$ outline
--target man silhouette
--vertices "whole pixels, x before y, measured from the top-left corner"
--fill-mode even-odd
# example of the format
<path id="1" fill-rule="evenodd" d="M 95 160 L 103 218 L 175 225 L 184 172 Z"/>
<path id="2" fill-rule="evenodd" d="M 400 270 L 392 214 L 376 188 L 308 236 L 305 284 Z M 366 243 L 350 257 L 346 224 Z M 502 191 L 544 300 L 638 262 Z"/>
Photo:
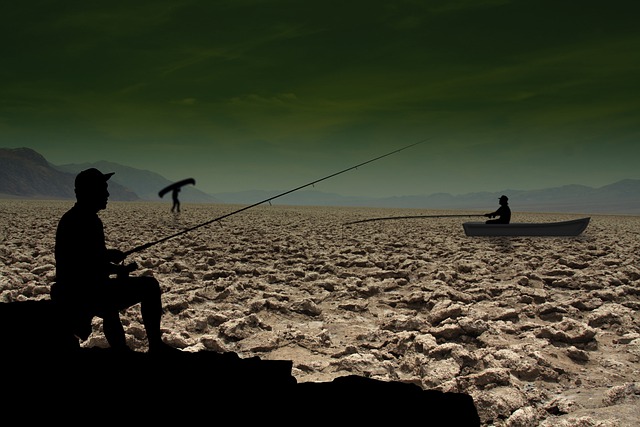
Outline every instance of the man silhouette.
<path id="1" fill-rule="evenodd" d="M 85 341 L 92 332 L 92 319 L 96 316 L 102 318 L 104 334 L 111 348 L 118 351 L 131 351 L 126 342 L 125 333 L 120 318 L 120 311 L 139 303 L 148 341 L 149 352 L 170 351 L 180 351 L 162 342 L 160 329 L 162 312 L 161 291 L 158 281 L 150 276 L 133 277 L 128 274 L 138 268 L 136 263 L 121 265 L 126 256 L 121 250 L 106 248 L 103 224 L 97 213 L 106 208 L 109 195 L 107 182 L 113 173 L 104 174 L 97 169 L 91 168 L 79 173 L 75 179 L 76 203 L 61 218 L 57 226 L 55 246 L 56 281 L 51 290 L 51 298 L 61 310 L 66 326 L 80 340 Z"/>
<path id="2" fill-rule="evenodd" d="M 498 219 L 487 220 L 485 224 L 509 224 L 511 216 L 511 211 L 508 205 L 508 196 L 502 195 L 499 200 L 500 207 L 495 211 L 491 213 L 484 214 L 485 217 L 493 218 L 498 216 Z"/>
<path id="3" fill-rule="evenodd" d="M 172 194 L 173 204 L 171 210 L 171 212 L 177 211 L 175 212 L 179 213 L 180 211 L 180 202 L 178 198 L 178 193 L 181 191 L 180 188 L 175 188 L 172 190 Z"/>

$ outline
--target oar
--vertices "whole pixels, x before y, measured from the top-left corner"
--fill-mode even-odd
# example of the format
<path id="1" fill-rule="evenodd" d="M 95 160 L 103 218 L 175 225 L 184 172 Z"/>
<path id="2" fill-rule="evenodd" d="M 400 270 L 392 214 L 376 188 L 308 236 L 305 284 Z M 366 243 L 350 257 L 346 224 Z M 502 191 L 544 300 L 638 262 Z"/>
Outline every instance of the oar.
<path id="1" fill-rule="evenodd" d="M 403 216 L 381 217 L 365 219 L 361 220 L 353 221 L 342 224 L 347 225 L 366 222 L 385 220 L 407 219 L 420 218 L 434 218 L 457 217 L 483 217 L 486 215 L 474 214 L 454 214 L 450 215 L 425 215 Z"/>

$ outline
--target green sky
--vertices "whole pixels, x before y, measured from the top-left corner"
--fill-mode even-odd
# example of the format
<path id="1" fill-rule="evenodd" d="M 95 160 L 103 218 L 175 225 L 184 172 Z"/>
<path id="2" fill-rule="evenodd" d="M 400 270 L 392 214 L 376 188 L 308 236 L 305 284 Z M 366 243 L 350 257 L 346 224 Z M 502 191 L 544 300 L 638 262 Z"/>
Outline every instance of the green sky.
<path id="1" fill-rule="evenodd" d="M 172 181 L 194 176 L 198 188 L 211 193 L 251 189 L 287 190 L 418 141 L 429 141 L 318 184 L 315 189 L 355 196 L 379 196 L 529 189 L 579 183 L 597 187 L 627 178 L 640 179 L 640 33 L 638 1 L 546 0 L 277 1 L 246 0 L 208 1 L 173 0 L 93 2 L 24 0 L 0 5 L 2 48 L 0 72 L 0 147 L 31 147 L 55 164 L 78 163 L 106 160 L 159 173 Z"/>

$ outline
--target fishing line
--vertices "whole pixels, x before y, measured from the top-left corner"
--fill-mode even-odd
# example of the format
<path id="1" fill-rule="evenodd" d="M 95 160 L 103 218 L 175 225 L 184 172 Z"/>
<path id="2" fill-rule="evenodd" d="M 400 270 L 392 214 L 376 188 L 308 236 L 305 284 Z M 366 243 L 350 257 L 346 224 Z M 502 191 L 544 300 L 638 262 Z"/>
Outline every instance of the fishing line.
<path id="1" fill-rule="evenodd" d="M 271 197 L 239 209 L 205 222 L 186 229 L 174 234 L 136 247 L 128 251 L 124 252 L 125 257 L 129 255 L 146 249 L 150 247 L 192 231 L 199 228 L 210 224 L 265 203 L 270 202 L 273 200 L 323 181 L 365 165 L 397 153 L 425 142 L 433 138 L 427 138 L 408 145 L 371 159 L 350 167 L 305 184 Z"/>
<path id="2" fill-rule="evenodd" d="M 435 218 L 458 217 L 483 217 L 486 215 L 478 214 L 454 214 L 450 215 L 425 215 L 403 216 L 381 217 L 365 219 L 347 222 L 342 225 L 348 225 L 367 222 L 385 220 L 407 219 L 420 218 Z"/>

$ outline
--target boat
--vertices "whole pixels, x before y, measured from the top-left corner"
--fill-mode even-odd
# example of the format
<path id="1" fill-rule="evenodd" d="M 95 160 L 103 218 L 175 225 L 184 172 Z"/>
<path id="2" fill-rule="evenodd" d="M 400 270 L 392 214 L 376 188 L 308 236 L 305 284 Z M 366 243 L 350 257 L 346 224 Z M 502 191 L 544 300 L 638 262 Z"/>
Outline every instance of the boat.
<path id="1" fill-rule="evenodd" d="M 167 186 L 161 190 L 159 191 L 158 196 L 161 198 L 167 193 L 174 190 L 175 189 L 179 189 L 183 186 L 189 184 L 195 185 L 195 179 L 193 178 L 189 178 L 176 182 L 175 182 Z"/>
<path id="2" fill-rule="evenodd" d="M 484 222 L 468 222 L 462 223 L 466 236 L 577 236 L 585 230 L 590 221 L 590 217 L 587 217 L 578 219 L 558 222 L 526 223 L 492 224 L 487 224 Z"/>

